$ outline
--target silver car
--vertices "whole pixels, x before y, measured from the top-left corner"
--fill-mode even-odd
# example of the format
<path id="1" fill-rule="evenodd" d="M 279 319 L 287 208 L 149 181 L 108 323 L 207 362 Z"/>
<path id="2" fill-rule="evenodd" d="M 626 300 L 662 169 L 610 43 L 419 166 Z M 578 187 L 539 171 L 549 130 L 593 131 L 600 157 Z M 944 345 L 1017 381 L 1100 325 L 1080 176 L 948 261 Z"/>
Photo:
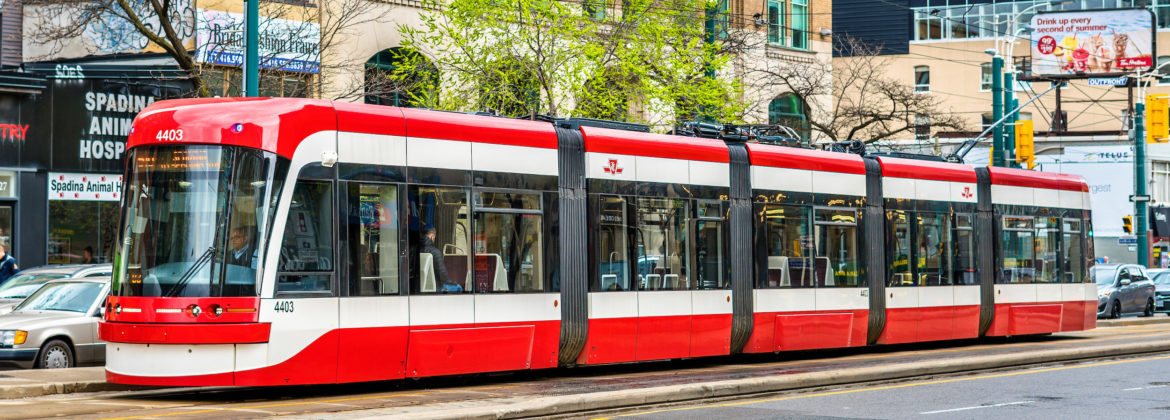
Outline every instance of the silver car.
<path id="1" fill-rule="evenodd" d="M 105 343 L 98 340 L 98 325 L 109 289 L 109 277 L 76 279 L 54 280 L 46 283 L 24 300 L 11 312 L 0 316 L 0 362 L 24 368 L 65 368 L 84 364 L 105 362 Z"/>
<path id="2" fill-rule="evenodd" d="M 1098 317 L 1118 318 L 1126 314 L 1141 314 L 1145 316 L 1152 316 L 1155 308 L 1155 287 L 1144 267 L 1132 264 L 1114 264 L 1102 265 L 1095 265 L 1092 272 L 1098 288 L 1099 303 L 1098 308 Z"/>
<path id="3" fill-rule="evenodd" d="M 51 280 L 69 278 L 80 278 L 106 276 L 110 276 L 112 271 L 112 264 L 93 264 L 47 265 L 26 269 L 19 272 L 0 285 L 0 315 L 9 312 L 19 303 L 46 282 Z"/>

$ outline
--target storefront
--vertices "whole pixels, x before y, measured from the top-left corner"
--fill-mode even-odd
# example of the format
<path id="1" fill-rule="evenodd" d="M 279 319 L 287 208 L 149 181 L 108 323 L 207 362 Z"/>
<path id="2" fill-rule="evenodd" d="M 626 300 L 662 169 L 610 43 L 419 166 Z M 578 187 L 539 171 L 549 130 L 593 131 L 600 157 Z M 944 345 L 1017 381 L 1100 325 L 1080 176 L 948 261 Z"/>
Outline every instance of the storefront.
<path id="1" fill-rule="evenodd" d="M 27 188 L 35 183 L 37 171 L 48 163 L 48 137 L 34 126 L 36 104 L 42 97 L 47 84 L 44 77 L 18 72 L 0 71 L 0 244 L 20 262 L 21 250 L 35 244 L 36 237 L 42 236 L 34 229 L 26 231 L 22 227 L 38 219 L 35 211 L 31 213 L 21 204 L 29 200 L 30 194 L 35 201 L 36 193 L 25 194 Z"/>
<path id="2" fill-rule="evenodd" d="M 46 79 L 44 91 L 35 100 L 35 115 L 28 135 L 39 140 L 30 147 L 34 160 L 23 168 L 29 181 L 20 183 L 16 202 L 18 249 L 14 253 L 20 265 L 28 267 L 50 263 L 108 262 L 112 256 L 118 218 L 126 139 L 135 115 L 155 101 L 186 96 L 192 89 L 184 73 L 173 66 L 165 65 L 169 58 L 151 53 L 127 57 L 32 63 L 26 63 L 25 69 Z M 4 199 L 0 197 L 0 230 L 5 216 Z M 4 179 L 4 173 L 0 171 L 0 184 Z"/>

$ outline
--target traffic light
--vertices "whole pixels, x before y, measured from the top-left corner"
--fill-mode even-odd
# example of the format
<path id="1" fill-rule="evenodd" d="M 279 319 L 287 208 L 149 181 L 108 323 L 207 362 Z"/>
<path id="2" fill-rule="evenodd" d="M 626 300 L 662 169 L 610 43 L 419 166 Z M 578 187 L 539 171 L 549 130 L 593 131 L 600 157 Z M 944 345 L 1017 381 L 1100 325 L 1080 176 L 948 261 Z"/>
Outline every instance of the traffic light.
<path id="1" fill-rule="evenodd" d="M 1019 162 L 1026 164 L 1026 168 L 1030 170 L 1036 166 L 1034 153 L 1033 128 L 1033 122 L 1030 120 L 1022 120 L 1016 122 L 1015 129 L 1015 137 L 1016 157 Z"/>
<path id="2" fill-rule="evenodd" d="M 1127 215 L 1123 217 L 1123 231 L 1127 234 L 1133 234 L 1132 216 Z"/>
<path id="3" fill-rule="evenodd" d="M 1145 119 L 1146 137 L 1147 143 L 1161 143 L 1170 141 L 1170 97 L 1163 95 L 1151 95 L 1146 96 Z"/>

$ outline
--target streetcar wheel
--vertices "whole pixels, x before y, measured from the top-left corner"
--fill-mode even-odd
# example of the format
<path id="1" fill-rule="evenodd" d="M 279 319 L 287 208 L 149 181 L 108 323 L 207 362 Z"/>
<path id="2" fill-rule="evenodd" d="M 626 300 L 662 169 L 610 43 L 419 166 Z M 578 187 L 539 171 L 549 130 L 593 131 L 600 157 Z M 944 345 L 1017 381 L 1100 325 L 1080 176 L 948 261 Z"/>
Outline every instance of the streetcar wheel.
<path id="1" fill-rule="evenodd" d="M 1115 300 L 1112 307 L 1111 312 L 1110 318 L 1115 319 L 1119 319 L 1121 316 L 1121 309 L 1119 301 Z"/>
<path id="2" fill-rule="evenodd" d="M 43 345 L 40 352 L 37 360 L 36 367 L 45 369 L 64 368 L 74 367 L 74 358 L 73 353 L 68 344 L 61 340 L 51 340 Z"/>

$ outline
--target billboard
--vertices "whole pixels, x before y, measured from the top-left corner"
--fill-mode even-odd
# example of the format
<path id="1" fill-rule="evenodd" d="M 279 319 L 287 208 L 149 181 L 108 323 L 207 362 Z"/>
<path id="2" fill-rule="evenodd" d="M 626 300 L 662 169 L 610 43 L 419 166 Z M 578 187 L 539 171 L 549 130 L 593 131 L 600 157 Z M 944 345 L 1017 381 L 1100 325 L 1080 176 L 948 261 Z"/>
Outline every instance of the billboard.
<path id="1" fill-rule="evenodd" d="M 316 23 L 277 18 L 261 17 L 259 24 L 259 68 L 306 73 L 320 73 L 320 26 Z M 243 37 L 244 14 L 223 11 L 199 9 L 196 14 L 196 62 L 242 67 L 245 54 L 245 45 Z"/>
<path id="2" fill-rule="evenodd" d="M 1031 18 L 1031 43 L 1032 73 L 1033 77 L 1052 76 L 1079 77 L 1092 77 L 1150 70 L 1155 63 L 1154 14 L 1146 9 L 1115 9 L 1109 10 L 1038 13 Z"/>

